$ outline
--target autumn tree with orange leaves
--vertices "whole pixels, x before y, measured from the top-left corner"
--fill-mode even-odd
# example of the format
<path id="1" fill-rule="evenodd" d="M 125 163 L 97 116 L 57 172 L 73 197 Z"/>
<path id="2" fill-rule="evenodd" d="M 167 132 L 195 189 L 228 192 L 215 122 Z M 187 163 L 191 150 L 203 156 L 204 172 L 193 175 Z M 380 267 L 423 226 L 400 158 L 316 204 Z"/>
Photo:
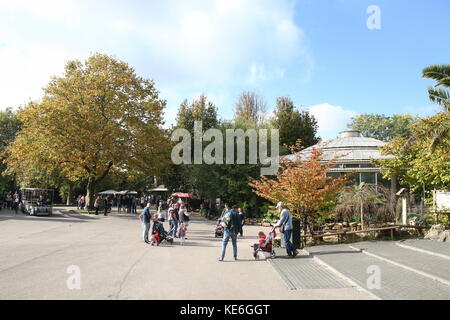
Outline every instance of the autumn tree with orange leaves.
<path id="1" fill-rule="evenodd" d="M 291 211 L 294 218 L 301 219 L 305 219 L 310 216 L 317 216 L 324 207 L 334 200 L 349 181 L 349 176 L 342 176 L 332 180 L 327 174 L 333 166 L 335 159 L 325 160 L 323 152 L 319 149 L 313 149 L 310 153 L 303 157 L 297 152 L 294 161 L 282 160 L 280 166 L 280 170 L 275 176 L 270 178 L 262 176 L 260 180 L 255 180 L 249 183 L 256 194 L 274 203 L 283 202 Z M 296 145 L 290 148 L 293 152 L 300 150 L 300 144 L 298 141 Z"/>

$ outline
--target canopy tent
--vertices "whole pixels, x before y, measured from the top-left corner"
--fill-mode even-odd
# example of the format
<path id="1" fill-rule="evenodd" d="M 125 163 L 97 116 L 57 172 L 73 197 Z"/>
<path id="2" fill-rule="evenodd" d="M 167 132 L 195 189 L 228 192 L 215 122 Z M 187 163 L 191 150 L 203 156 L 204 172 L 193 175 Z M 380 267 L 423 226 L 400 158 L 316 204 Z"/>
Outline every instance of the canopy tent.
<path id="1" fill-rule="evenodd" d="M 166 192 L 169 190 L 163 185 L 161 185 L 156 188 L 149 190 L 149 192 Z"/>
<path id="2" fill-rule="evenodd" d="M 97 194 L 102 195 L 114 195 L 118 193 L 118 191 L 114 190 L 108 190 L 100 192 Z"/>
<path id="3" fill-rule="evenodd" d="M 187 193 L 175 192 L 177 193 L 173 193 L 172 196 L 183 198 L 194 198 L 196 197 L 192 194 Z"/>
<path id="4" fill-rule="evenodd" d="M 122 195 L 135 195 L 139 194 L 135 191 L 124 190 L 119 192 L 118 192 L 115 194 Z"/>

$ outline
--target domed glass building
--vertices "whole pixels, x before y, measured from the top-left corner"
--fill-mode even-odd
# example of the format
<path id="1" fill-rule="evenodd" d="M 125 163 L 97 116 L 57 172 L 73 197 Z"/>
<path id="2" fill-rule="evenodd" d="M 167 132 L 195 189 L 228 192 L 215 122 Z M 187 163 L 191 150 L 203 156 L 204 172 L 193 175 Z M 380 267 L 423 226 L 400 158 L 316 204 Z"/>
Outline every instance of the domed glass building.
<path id="1" fill-rule="evenodd" d="M 335 139 L 320 142 L 315 145 L 305 149 L 299 152 L 301 159 L 306 159 L 313 149 L 321 149 L 324 154 L 324 160 L 329 160 L 335 157 L 340 157 L 334 160 L 335 164 L 328 174 L 332 177 L 338 177 L 351 171 L 355 185 L 363 182 L 380 185 L 389 188 L 391 184 L 390 180 L 383 179 L 379 167 L 375 166 L 371 161 L 374 159 L 385 159 L 391 156 L 382 156 L 379 148 L 387 143 L 373 138 L 362 137 L 360 131 L 352 130 L 341 132 L 339 136 Z M 296 159 L 297 153 L 285 156 L 288 159 L 293 161 Z"/>

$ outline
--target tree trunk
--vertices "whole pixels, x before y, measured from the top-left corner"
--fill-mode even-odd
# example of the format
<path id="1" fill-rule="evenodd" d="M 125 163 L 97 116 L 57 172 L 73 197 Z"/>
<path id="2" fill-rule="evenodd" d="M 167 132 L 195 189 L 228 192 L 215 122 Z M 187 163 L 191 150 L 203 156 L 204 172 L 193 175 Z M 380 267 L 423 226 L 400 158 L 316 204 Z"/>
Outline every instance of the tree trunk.
<path id="1" fill-rule="evenodd" d="M 73 184 L 71 183 L 69 183 L 68 187 L 68 191 L 67 196 L 66 205 L 71 205 L 71 201 L 73 190 Z"/>
<path id="2" fill-rule="evenodd" d="M 93 209 L 95 187 L 97 183 L 97 181 L 91 178 L 89 178 L 87 185 L 86 197 L 85 198 L 86 204 L 85 204 L 87 209 Z"/>
<path id="3" fill-rule="evenodd" d="M 395 214 L 396 210 L 397 196 L 396 197 L 397 191 L 397 177 L 394 173 L 391 177 L 391 188 L 390 203 L 390 207 L 391 213 Z"/>
<path id="4" fill-rule="evenodd" d="M 364 230 L 364 204 L 362 198 L 361 201 L 360 206 L 361 222 L 361 229 Z"/>

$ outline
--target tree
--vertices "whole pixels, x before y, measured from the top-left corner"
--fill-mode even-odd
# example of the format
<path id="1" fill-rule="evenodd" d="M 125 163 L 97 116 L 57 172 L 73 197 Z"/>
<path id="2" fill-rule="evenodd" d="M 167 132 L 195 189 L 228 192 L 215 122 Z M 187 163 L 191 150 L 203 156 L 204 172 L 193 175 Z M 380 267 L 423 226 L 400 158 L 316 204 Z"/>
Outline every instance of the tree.
<path id="1" fill-rule="evenodd" d="M 162 115 L 166 102 L 160 98 L 152 80 L 140 78 L 128 64 L 103 54 L 95 54 L 83 62 L 76 60 L 67 63 L 63 77 L 53 77 L 45 89 L 42 102 L 30 104 L 18 112 L 18 116 L 23 125 L 23 129 L 9 148 L 10 156 L 7 160 L 9 173 L 15 173 L 26 170 L 27 166 L 37 161 L 41 168 L 57 168 L 62 176 L 72 181 L 87 181 L 87 205 L 92 206 L 95 188 L 110 172 L 115 171 L 128 173 L 139 172 L 152 176 L 168 163 L 169 144 L 167 134 L 162 128 Z"/>
<path id="2" fill-rule="evenodd" d="M 287 97 L 279 97 L 276 102 L 277 106 L 274 112 L 275 117 L 273 120 L 273 127 L 279 130 L 280 140 L 280 145 L 285 145 L 290 146 L 295 144 L 299 138 L 302 142 L 302 146 L 307 147 L 311 146 L 317 143 L 320 139 L 316 136 L 318 128 L 316 119 L 307 110 L 296 110 L 291 99 Z M 281 152 L 282 154 L 286 154 L 289 149 L 285 147 Z"/>
<path id="3" fill-rule="evenodd" d="M 359 211 L 360 220 L 362 229 L 364 229 L 365 220 L 364 217 L 364 212 L 370 211 L 370 206 L 377 206 L 387 204 L 389 197 L 389 193 L 384 187 L 371 184 L 367 184 L 363 182 L 361 184 L 354 186 L 347 187 L 339 196 L 336 208 L 335 207 L 336 212 L 353 215 Z"/>
<path id="4" fill-rule="evenodd" d="M 428 90 L 430 100 L 442 106 L 446 112 L 450 112 L 450 94 L 449 90 L 450 86 L 450 63 L 445 65 L 431 65 L 425 68 L 422 73 L 423 77 L 435 80 L 438 83 L 433 87 L 429 87 Z"/>
<path id="5" fill-rule="evenodd" d="M 430 100 L 442 106 L 445 113 L 450 113 L 450 64 L 445 65 L 430 65 L 423 70 L 423 77 L 435 80 L 438 83 L 433 87 L 429 87 L 428 90 Z M 448 138 L 450 134 L 450 127 L 444 123 L 444 125 L 440 124 L 437 126 L 429 129 L 422 133 L 431 138 L 430 151 L 433 152 L 436 148 L 446 137 Z"/>
<path id="6" fill-rule="evenodd" d="M 352 122 L 347 125 L 348 128 L 360 131 L 363 136 L 369 137 L 385 141 L 391 141 L 397 137 L 410 137 L 413 126 L 417 123 L 417 118 L 407 114 L 395 114 L 391 116 L 376 114 L 361 114 L 352 118 Z"/>
<path id="7" fill-rule="evenodd" d="M 253 92 L 248 91 L 244 91 L 239 97 L 235 107 L 235 118 L 241 117 L 245 119 L 249 119 L 256 123 L 263 121 L 264 117 L 264 114 L 266 110 L 266 104 L 260 96 Z"/>
<path id="8" fill-rule="evenodd" d="M 256 194 L 274 203 L 282 201 L 293 211 L 293 217 L 306 219 L 310 216 L 315 216 L 320 215 L 322 209 L 335 199 L 348 181 L 348 176 L 345 175 L 335 179 L 330 179 L 327 175 L 333 165 L 335 159 L 324 161 L 324 155 L 320 149 L 313 149 L 306 159 L 302 159 L 298 152 L 295 161 L 291 162 L 283 160 L 278 173 L 272 179 L 264 176 L 259 180 L 253 180 L 250 184 Z M 297 145 L 292 149 L 292 153 L 301 148 L 298 142 Z"/>
<path id="9" fill-rule="evenodd" d="M 383 155 L 391 155 L 395 157 L 375 161 L 383 169 L 384 177 L 394 174 L 398 175 L 403 184 L 410 185 L 413 191 L 422 191 L 424 187 L 428 189 L 438 188 L 442 188 L 446 189 L 450 188 L 450 135 L 444 135 L 431 153 L 429 148 L 434 136 L 425 134 L 443 127 L 450 127 L 450 112 L 441 112 L 434 116 L 420 120 L 414 129 L 412 135 L 418 138 L 407 148 L 405 148 L 409 139 L 405 138 L 399 138 L 395 139 L 381 149 Z"/>
<path id="10" fill-rule="evenodd" d="M 15 113 L 11 109 L 7 109 L 4 111 L 0 111 L 0 176 L 0 193 L 3 193 L 7 191 L 11 191 L 12 188 L 14 188 L 14 182 L 12 178 L 2 175 L 6 168 L 5 164 L 3 162 L 7 156 L 7 148 L 14 139 L 17 134 L 20 130 L 21 124 Z"/>
<path id="11" fill-rule="evenodd" d="M 194 121 L 202 121 L 204 130 L 215 127 L 218 123 L 217 114 L 217 108 L 213 102 L 209 101 L 207 97 L 202 93 L 198 99 L 194 100 L 190 103 L 185 99 L 180 106 L 177 114 L 176 123 L 176 128 L 182 128 L 186 129 L 193 134 L 194 128 Z"/>

